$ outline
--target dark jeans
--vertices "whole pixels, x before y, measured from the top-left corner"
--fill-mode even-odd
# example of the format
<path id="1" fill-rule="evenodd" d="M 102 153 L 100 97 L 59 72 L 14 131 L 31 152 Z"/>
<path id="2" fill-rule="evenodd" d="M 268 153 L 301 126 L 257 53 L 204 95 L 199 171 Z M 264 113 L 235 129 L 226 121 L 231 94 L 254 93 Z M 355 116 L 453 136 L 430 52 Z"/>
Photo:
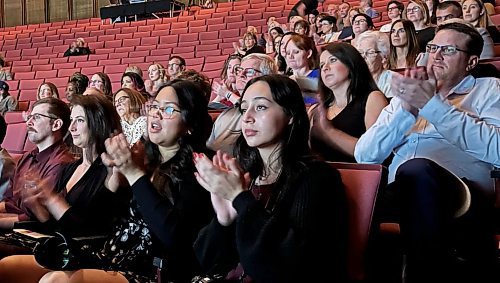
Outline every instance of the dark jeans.
<path id="1" fill-rule="evenodd" d="M 455 277 L 460 282 L 490 282 L 494 282 L 496 254 L 496 245 L 493 230 L 493 219 L 494 209 L 492 200 L 487 199 L 481 192 L 469 184 L 471 196 L 471 205 L 468 211 L 461 217 L 455 218 L 454 213 L 460 204 L 459 191 L 461 184 L 454 175 L 434 162 L 427 159 L 418 158 L 407 161 L 398 168 L 394 182 L 388 185 L 386 189 L 380 191 L 376 206 L 375 223 L 393 222 L 399 222 L 401 231 L 400 237 L 402 250 L 406 256 L 406 283 L 421 282 L 445 282 Z"/>

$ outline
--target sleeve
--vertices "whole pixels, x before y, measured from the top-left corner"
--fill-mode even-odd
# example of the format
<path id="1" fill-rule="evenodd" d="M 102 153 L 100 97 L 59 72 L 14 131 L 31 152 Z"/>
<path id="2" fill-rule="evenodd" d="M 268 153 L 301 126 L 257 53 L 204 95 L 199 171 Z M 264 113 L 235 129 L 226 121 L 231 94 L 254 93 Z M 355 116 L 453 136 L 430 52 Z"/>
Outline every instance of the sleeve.
<path id="1" fill-rule="evenodd" d="M 482 161 L 492 164 L 496 167 L 500 167 L 500 100 L 497 95 L 492 95 L 487 103 L 482 110 L 481 117 L 474 117 L 469 115 L 435 96 L 420 110 L 420 115 L 427 119 L 445 139 L 467 153 Z M 489 87 L 488 94 L 500 94 L 500 85 L 497 80 L 496 86 Z"/>
<path id="2" fill-rule="evenodd" d="M 71 236 L 94 235 L 106 234 L 110 233 L 113 227 L 113 223 L 117 216 L 124 214 L 125 207 L 128 207 L 128 201 L 118 193 L 113 193 L 103 186 L 102 186 L 86 207 L 81 207 L 71 206 L 57 222 L 59 229 Z M 118 192 L 127 189 L 125 188 L 120 188 Z"/>
<path id="3" fill-rule="evenodd" d="M 161 196 L 147 177 L 143 176 L 131 186 L 134 197 L 138 204 L 138 208 L 145 221 L 153 232 L 159 239 L 166 249 L 176 249 L 178 244 L 187 244 L 191 247 L 200 229 L 207 224 L 213 215 L 209 193 L 202 188 L 196 183 L 186 180 L 181 181 L 180 189 L 178 191 L 179 195 L 174 204 L 167 198 Z"/>
<path id="4" fill-rule="evenodd" d="M 384 161 L 390 154 L 394 148 L 403 143 L 407 133 L 416 122 L 416 118 L 410 113 L 402 108 L 400 104 L 402 102 L 396 97 L 391 99 L 390 104 L 383 109 L 374 125 L 371 127 L 359 138 L 354 151 L 354 157 L 358 163 L 369 163 L 382 164 Z"/>
<path id="5" fill-rule="evenodd" d="M 257 282 L 319 282 L 323 280 L 316 270 L 332 270 L 331 282 L 337 282 L 345 277 L 345 262 L 347 239 L 347 207 L 345 193 L 339 173 L 328 165 L 321 166 L 311 166 L 309 170 L 304 171 L 292 182 L 290 190 L 284 193 L 283 199 L 277 203 L 275 207 L 265 208 L 260 202 L 255 199 L 250 191 L 242 193 L 235 198 L 233 205 L 239 214 L 236 223 L 236 243 L 240 261 L 246 273 Z M 328 261 L 320 260 L 329 257 Z"/>
<path id="6" fill-rule="evenodd" d="M 67 49 L 64 53 L 64 55 L 62 56 L 67 57 L 72 55 L 71 49 Z"/>
<path id="7" fill-rule="evenodd" d="M 7 111 L 15 111 L 17 108 L 18 102 L 14 97 L 10 97 L 7 103 Z"/>

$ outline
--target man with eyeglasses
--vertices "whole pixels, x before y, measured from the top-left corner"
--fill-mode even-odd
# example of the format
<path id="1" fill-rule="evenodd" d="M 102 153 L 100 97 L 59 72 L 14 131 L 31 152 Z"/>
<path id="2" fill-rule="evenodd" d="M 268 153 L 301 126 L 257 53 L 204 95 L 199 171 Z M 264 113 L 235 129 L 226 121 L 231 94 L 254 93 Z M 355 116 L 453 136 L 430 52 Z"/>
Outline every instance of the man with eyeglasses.
<path id="1" fill-rule="evenodd" d="M 438 4 L 436 10 L 436 17 L 437 25 L 441 25 L 446 21 L 453 19 L 462 19 L 462 9 L 461 5 L 457 2 L 453 1 L 447 1 Z M 484 42 L 483 50 L 480 56 L 480 59 L 489 59 L 495 57 L 494 47 L 494 43 L 488 31 L 484 28 L 476 27 L 476 29 L 480 34 L 483 38 Z M 463 23 L 466 23 L 463 19 Z"/>
<path id="2" fill-rule="evenodd" d="M 241 133 L 241 114 L 239 110 L 239 102 L 240 98 L 239 94 L 242 94 L 248 81 L 254 78 L 270 74 L 277 74 L 278 68 L 274 60 L 268 55 L 257 53 L 253 53 L 242 58 L 240 66 L 235 68 L 236 76 L 236 82 L 235 86 L 238 93 L 227 92 L 226 98 L 232 102 L 234 106 L 227 109 L 218 116 L 213 126 L 211 134 L 207 142 L 207 147 L 213 150 L 221 150 L 232 155 L 232 150 L 235 142 Z"/>
<path id="3" fill-rule="evenodd" d="M 167 70 L 170 80 L 172 80 L 178 77 L 181 73 L 181 72 L 185 70 L 186 66 L 186 64 L 185 59 L 179 56 L 171 56 L 168 63 Z"/>
<path id="4" fill-rule="evenodd" d="M 27 117 L 26 123 L 28 140 L 32 143 L 36 145 L 35 149 L 26 153 L 20 158 L 13 176 L 10 187 L 6 190 L 4 199 L 0 204 L 0 213 L 8 213 L 0 218 L 0 228 L 5 229 L 11 229 L 16 221 L 30 220 L 32 213 L 23 205 L 23 190 L 30 189 L 38 183 L 42 181 L 49 185 L 55 185 L 64 166 L 74 160 L 63 141 L 64 136 L 67 132 L 70 122 L 70 110 L 66 103 L 61 100 L 54 98 L 45 98 L 35 102 L 31 112 Z"/>
<path id="5" fill-rule="evenodd" d="M 460 23 L 447 23 L 437 27 L 436 37 L 426 46 L 429 56 L 426 68 L 406 69 L 405 75 L 393 74 L 391 88 L 395 96 L 382 112 L 374 125 L 359 139 L 355 149 L 355 159 L 361 163 L 381 163 L 393 152 L 394 157 L 389 167 L 389 185 L 380 194 L 377 205 L 376 222 L 399 222 L 403 247 L 406 255 L 406 282 L 458 282 L 454 279 L 467 279 L 459 282 L 491 282 L 495 272 L 496 246 L 493 231 L 494 188 L 490 175 L 491 168 L 500 166 L 500 80 L 495 78 L 475 78 L 469 74 L 477 66 L 483 46 L 483 39 L 474 27 Z"/>

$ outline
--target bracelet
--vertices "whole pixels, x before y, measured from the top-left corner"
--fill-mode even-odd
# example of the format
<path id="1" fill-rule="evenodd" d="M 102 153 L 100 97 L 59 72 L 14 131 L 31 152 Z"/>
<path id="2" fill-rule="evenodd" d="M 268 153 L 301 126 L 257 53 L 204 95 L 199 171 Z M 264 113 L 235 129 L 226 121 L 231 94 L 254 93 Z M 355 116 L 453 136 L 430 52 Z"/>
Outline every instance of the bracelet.
<path id="1" fill-rule="evenodd" d="M 232 92 L 228 92 L 228 94 L 227 92 L 225 96 L 227 100 L 230 100 L 230 96 L 231 97 L 233 93 Z"/>

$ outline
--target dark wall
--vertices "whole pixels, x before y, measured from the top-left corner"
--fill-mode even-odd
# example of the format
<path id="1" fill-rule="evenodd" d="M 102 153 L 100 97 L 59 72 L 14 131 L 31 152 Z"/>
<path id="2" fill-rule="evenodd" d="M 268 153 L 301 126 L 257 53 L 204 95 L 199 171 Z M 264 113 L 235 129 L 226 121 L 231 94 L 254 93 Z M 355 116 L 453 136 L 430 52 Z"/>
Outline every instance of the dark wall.
<path id="1" fill-rule="evenodd" d="M 0 27 L 23 25 L 41 23 L 88 18 L 95 17 L 99 17 L 99 8 L 109 4 L 109 0 L 0 0 Z"/>

